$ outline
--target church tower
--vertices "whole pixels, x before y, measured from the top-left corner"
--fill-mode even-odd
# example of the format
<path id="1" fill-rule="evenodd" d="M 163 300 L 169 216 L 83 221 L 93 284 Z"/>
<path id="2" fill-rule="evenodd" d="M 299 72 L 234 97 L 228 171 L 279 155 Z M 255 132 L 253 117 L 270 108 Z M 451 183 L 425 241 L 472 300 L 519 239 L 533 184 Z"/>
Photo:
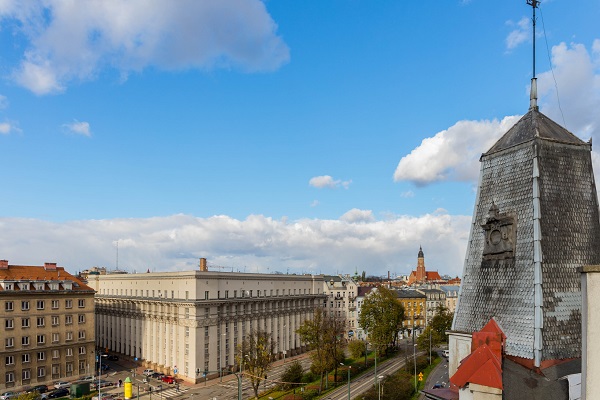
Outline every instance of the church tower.
<path id="1" fill-rule="evenodd" d="M 534 71 L 529 111 L 480 158 L 481 168 L 476 202 L 463 272 L 463 278 L 451 334 L 451 344 L 458 355 L 452 356 L 450 370 L 451 376 L 464 354 L 465 339 L 461 350 L 459 335 L 468 335 L 480 330 L 493 318 L 505 334 L 503 370 L 504 398 L 568 398 L 568 377 L 581 371 L 581 326 L 582 306 L 580 276 L 576 268 L 600 263 L 600 227 L 597 195 L 591 161 L 591 142 L 584 142 L 540 112 L 537 105 L 537 91 Z M 533 1 L 534 19 L 537 2 Z"/>
<path id="2" fill-rule="evenodd" d="M 418 253 L 418 262 L 416 272 L 416 281 L 420 283 L 424 282 L 426 279 L 426 273 L 424 261 L 424 254 L 421 246 L 420 249 Z"/>

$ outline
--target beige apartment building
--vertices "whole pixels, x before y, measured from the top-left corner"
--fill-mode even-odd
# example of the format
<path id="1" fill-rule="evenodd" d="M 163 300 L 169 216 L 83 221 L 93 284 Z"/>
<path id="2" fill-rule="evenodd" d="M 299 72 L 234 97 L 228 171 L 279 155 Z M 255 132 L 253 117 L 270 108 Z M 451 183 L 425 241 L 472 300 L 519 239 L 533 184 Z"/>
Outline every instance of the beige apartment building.
<path id="1" fill-rule="evenodd" d="M 89 275 L 88 284 L 96 290 L 96 342 L 101 348 L 118 353 L 149 368 L 173 375 L 190 382 L 202 381 L 205 372 L 208 377 L 218 376 L 219 370 L 237 370 L 238 348 L 247 334 L 258 329 L 269 332 L 276 343 L 275 356 L 281 359 L 307 350 L 295 331 L 305 320 L 312 318 L 314 308 L 323 304 L 323 276 L 213 272 L 207 270 L 206 263 L 202 258 L 200 270 L 191 271 L 104 275 Z"/>
<path id="2" fill-rule="evenodd" d="M 94 368 L 94 291 L 55 263 L 47 263 L 43 266 L 31 266 L 9 265 L 7 260 L 0 260 L 0 305 L 2 320 L 0 346 L 0 393 L 6 390 L 18 391 L 25 387 L 46 384 L 59 379 L 75 379 L 82 375 L 93 374 Z"/>

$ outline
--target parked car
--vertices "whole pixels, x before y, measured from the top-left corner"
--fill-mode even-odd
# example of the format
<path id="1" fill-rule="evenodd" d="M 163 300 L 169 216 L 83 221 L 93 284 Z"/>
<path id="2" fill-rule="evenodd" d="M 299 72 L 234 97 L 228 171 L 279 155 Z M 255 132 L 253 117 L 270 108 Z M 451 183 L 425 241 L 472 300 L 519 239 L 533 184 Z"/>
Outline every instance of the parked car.
<path id="1" fill-rule="evenodd" d="M 151 378 L 159 379 L 160 380 L 164 375 L 163 373 L 155 372 L 150 375 Z"/>
<path id="2" fill-rule="evenodd" d="M 37 392 L 41 394 L 46 392 L 48 391 L 48 387 L 45 385 L 39 385 L 28 389 L 24 392 L 29 393 Z"/>
<path id="3" fill-rule="evenodd" d="M 144 375 L 149 376 L 153 374 L 154 372 L 154 370 L 152 369 L 145 369 L 143 372 Z"/>
<path id="4" fill-rule="evenodd" d="M 448 358 L 449 356 L 449 350 L 443 350 L 443 357 Z"/>
<path id="5" fill-rule="evenodd" d="M 0 400 L 8 400 L 10 399 L 18 396 L 18 393 L 9 391 L 7 392 L 5 392 L 0 395 Z"/>
<path id="6" fill-rule="evenodd" d="M 65 388 L 59 388 L 61 389 L 57 389 L 52 392 L 48 394 L 47 398 L 49 399 L 53 399 L 63 397 L 68 396 L 70 392 L 69 389 Z"/>
<path id="7" fill-rule="evenodd" d="M 101 380 L 99 383 L 100 388 L 108 387 L 112 387 L 114 384 L 113 382 L 104 380 Z M 94 390 L 98 388 L 98 382 L 92 382 L 92 384 L 90 385 L 93 390 L 94 388 Z"/>
<path id="8" fill-rule="evenodd" d="M 161 380 L 166 383 L 171 384 L 175 383 L 175 378 L 173 376 L 167 375 L 162 377 Z"/>
<path id="9" fill-rule="evenodd" d="M 444 388 L 444 386 L 440 384 L 434 384 L 432 388 L 435 389 L 439 389 Z"/>
<path id="10" fill-rule="evenodd" d="M 67 388 L 71 386 L 71 383 L 66 381 L 59 381 L 57 382 L 53 385 L 55 389 L 58 389 Z"/>
<path id="11" fill-rule="evenodd" d="M 95 377 L 91 376 L 88 376 L 81 378 L 80 381 L 85 382 L 93 382 L 95 379 Z"/>
<path id="12" fill-rule="evenodd" d="M 118 361 L 119 360 L 118 356 L 113 355 L 109 355 L 108 358 L 108 360 L 114 361 Z"/>

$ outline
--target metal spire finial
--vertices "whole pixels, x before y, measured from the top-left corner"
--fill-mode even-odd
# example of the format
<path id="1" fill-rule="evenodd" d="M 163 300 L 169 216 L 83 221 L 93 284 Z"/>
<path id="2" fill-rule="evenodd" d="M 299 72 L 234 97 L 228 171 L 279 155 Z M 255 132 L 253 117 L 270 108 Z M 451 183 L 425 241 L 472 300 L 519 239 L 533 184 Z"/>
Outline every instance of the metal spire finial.
<path id="1" fill-rule="evenodd" d="M 535 50 L 536 34 L 535 30 L 536 24 L 536 20 L 535 11 L 541 1 L 535 0 L 526 0 L 528 5 L 532 6 L 533 14 L 532 20 L 533 26 L 533 38 L 532 36 L 533 44 L 533 71 L 531 83 L 530 102 L 530 110 L 538 110 L 537 99 L 537 89 L 536 66 L 536 54 Z"/>

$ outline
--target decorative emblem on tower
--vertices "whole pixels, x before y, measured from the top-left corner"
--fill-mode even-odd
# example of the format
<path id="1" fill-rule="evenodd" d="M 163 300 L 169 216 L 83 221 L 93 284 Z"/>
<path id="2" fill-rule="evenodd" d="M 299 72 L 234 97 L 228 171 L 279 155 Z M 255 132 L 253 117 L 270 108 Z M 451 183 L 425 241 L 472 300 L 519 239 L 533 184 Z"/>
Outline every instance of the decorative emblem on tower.
<path id="1" fill-rule="evenodd" d="M 514 261 L 516 230 L 514 215 L 500 213 L 498 208 L 493 202 L 488 214 L 486 222 L 482 227 L 484 231 L 484 243 L 482 263 L 482 267 L 491 267 L 510 266 L 514 265 Z M 508 260 L 508 262 L 502 261 L 500 260 Z"/>

